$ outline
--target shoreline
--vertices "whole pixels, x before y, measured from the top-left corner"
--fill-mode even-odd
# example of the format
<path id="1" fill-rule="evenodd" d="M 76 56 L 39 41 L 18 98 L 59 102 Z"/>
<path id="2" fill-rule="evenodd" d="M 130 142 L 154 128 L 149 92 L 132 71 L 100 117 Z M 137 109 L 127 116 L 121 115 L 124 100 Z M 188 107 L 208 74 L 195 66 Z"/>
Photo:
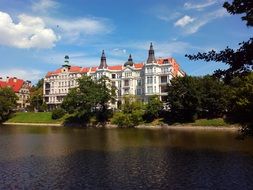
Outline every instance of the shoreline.
<path id="1" fill-rule="evenodd" d="M 63 124 L 59 123 L 51 123 L 53 124 L 49 123 L 17 123 L 9 122 L 5 122 L 1 124 L 4 125 L 13 125 L 24 126 L 28 125 L 26 126 L 56 126 L 60 127 L 64 126 Z"/>
<path id="2" fill-rule="evenodd" d="M 241 127 L 239 126 L 233 126 L 235 125 L 227 126 L 201 126 L 185 125 L 181 124 L 183 125 L 164 125 L 150 126 L 140 125 L 135 127 L 135 128 L 140 129 L 150 129 L 154 130 L 158 129 L 179 130 L 219 130 L 236 131 L 240 130 Z"/>
<path id="3" fill-rule="evenodd" d="M 133 127 L 136 129 L 144 129 L 159 130 L 163 129 L 176 130 L 219 130 L 236 131 L 240 130 L 241 127 L 237 125 L 223 126 L 202 126 L 184 125 L 185 124 L 179 125 L 169 125 L 165 124 L 163 125 L 140 125 Z M 23 126 L 46 126 L 59 127 L 63 127 L 66 126 L 60 123 L 19 123 L 5 122 L 1 124 L 3 125 L 10 126 L 14 125 Z M 110 124 L 103 126 L 96 126 L 93 128 L 99 128 L 112 129 L 119 128 L 115 125 Z M 75 125 L 72 126 L 75 127 Z M 88 127 L 91 128 L 93 127 Z"/>

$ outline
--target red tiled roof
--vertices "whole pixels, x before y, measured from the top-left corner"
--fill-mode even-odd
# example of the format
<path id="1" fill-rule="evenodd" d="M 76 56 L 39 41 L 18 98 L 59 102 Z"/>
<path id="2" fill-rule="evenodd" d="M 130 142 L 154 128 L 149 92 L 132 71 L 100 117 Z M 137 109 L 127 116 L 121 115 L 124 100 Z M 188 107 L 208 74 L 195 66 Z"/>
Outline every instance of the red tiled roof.
<path id="1" fill-rule="evenodd" d="M 0 87 L 10 87 L 14 90 L 13 91 L 17 93 L 18 92 L 19 92 L 23 85 L 24 81 L 25 80 L 13 78 L 9 78 L 9 79 L 6 80 L 8 81 L 0 81 Z"/>
<path id="2" fill-rule="evenodd" d="M 82 68 L 83 67 L 75 66 L 71 66 L 69 70 L 69 72 L 81 72 Z"/>
<path id="3" fill-rule="evenodd" d="M 82 73 L 86 73 L 89 72 L 89 68 L 83 67 L 80 72 Z"/>
<path id="4" fill-rule="evenodd" d="M 166 58 L 159 58 L 157 59 L 157 63 L 161 65 L 166 63 L 172 65 L 174 72 L 173 74 L 175 75 L 179 72 L 180 68 L 175 59 L 170 57 Z M 87 67 L 71 66 L 69 71 L 71 72 L 80 73 L 85 73 L 89 72 L 94 73 L 99 68 L 97 67 Z M 108 66 L 108 70 L 112 70 L 119 71 L 123 70 L 124 66 L 122 65 L 117 65 L 113 66 Z M 52 75 L 56 75 L 60 73 L 61 73 L 61 68 L 54 71 L 50 72 L 47 73 L 46 77 L 48 77 Z M 137 69 L 142 69 L 144 65 L 144 63 L 134 63 L 134 68 Z"/>
<path id="5" fill-rule="evenodd" d="M 157 61 L 158 64 L 164 64 L 165 60 L 166 62 L 171 64 L 172 63 L 174 59 L 169 57 L 167 58 L 158 58 Z"/>
<path id="6" fill-rule="evenodd" d="M 122 65 L 117 65 L 113 66 L 108 66 L 108 69 L 111 70 L 122 70 Z"/>
<path id="7" fill-rule="evenodd" d="M 93 72 L 95 72 L 96 71 L 98 67 L 91 67 L 90 71 Z"/>
<path id="8" fill-rule="evenodd" d="M 179 65 L 174 58 L 170 58 L 170 57 L 168 58 L 161 58 L 157 59 L 157 63 L 160 64 L 164 64 L 165 60 L 167 62 L 166 64 L 168 63 L 172 65 L 173 69 L 173 72 L 174 76 L 178 76 L 177 75 L 180 69 L 180 66 Z"/>
<path id="9" fill-rule="evenodd" d="M 142 63 L 135 63 L 134 66 L 136 69 L 140 69 L 145 65 Z"/>

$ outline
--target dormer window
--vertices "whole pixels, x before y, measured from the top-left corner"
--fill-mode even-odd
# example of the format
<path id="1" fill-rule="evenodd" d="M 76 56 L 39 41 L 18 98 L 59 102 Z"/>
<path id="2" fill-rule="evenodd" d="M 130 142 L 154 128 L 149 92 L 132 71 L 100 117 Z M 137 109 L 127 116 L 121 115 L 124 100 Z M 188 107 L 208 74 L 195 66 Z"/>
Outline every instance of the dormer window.
<path id="1" fill-rule="evenodd" d="M 168 62 L 169 64 L 168 59 L 164 59 L 166 60 L 163 60 L 163 64 L 168 64 Z"/>

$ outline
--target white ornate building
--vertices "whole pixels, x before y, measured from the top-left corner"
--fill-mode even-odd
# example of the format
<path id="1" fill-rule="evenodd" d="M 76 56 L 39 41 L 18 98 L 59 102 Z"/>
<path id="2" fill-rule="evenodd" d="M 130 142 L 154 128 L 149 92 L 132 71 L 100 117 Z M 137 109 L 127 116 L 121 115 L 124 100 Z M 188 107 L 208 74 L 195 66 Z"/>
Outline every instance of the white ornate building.
<path id="1" fill-rule="evenodd" d="M 173 77 L 182 76 L 186 74 L 181 70 L 179 65 L 174 58 L 157 58 L 156 60 L 152 42 L 148 54 L 148 60 L 144 63 L 134 63 L 130 54 L 128 61 L 124 65 L 108 66 L 106 61 L 106 57 L 103 50 L 99 67 L 87 67 L 69 66 L 69 57 L 65 55 L 65 64 L 60 68 L 52 72 L 48 72 L 44 80 L 43 94 L 45 103 L 51 108 L 55 108 L 62 103 L 63 99 L 67 94 L 70 88 L 76 87 L 78 85 L 76 79 L 81 77 L 83 75 L 91 76 L 94 80 L 98 79 L 102 76 L 107 76 L 111 81 L 112 85 L 116 87 L 117 91 L 117 100 L 121 100 L 124 95 L 129 94 L 136 95 L 141 101 L 147 102 L 151 95 L 158 95 L 162 101 L 165 100 L 166 94 L 166 86 Z M 117 101 L 110 106 L 112 107 L 117 108 Z"/>

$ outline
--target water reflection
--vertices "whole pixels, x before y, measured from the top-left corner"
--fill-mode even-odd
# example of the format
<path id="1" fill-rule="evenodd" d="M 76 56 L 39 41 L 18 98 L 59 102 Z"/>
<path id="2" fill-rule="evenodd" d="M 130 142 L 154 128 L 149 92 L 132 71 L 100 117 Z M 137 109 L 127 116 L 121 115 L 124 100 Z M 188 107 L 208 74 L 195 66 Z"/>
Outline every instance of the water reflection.
<path id="1" fill-rule="evenodd" d="M 42 127 L 18 127 L 0 127 L 0 189 L 122 189 L 250 189 L 253 185 L 253 152 L 252 148 L 253 140 L 249 138 L 243 141 L 235 140 L 236 133 L 232 132 L 212 131 L 197 131 L 153 130 L 115 129 L 108 130 L 102 129 L 77 129 Z"/>

